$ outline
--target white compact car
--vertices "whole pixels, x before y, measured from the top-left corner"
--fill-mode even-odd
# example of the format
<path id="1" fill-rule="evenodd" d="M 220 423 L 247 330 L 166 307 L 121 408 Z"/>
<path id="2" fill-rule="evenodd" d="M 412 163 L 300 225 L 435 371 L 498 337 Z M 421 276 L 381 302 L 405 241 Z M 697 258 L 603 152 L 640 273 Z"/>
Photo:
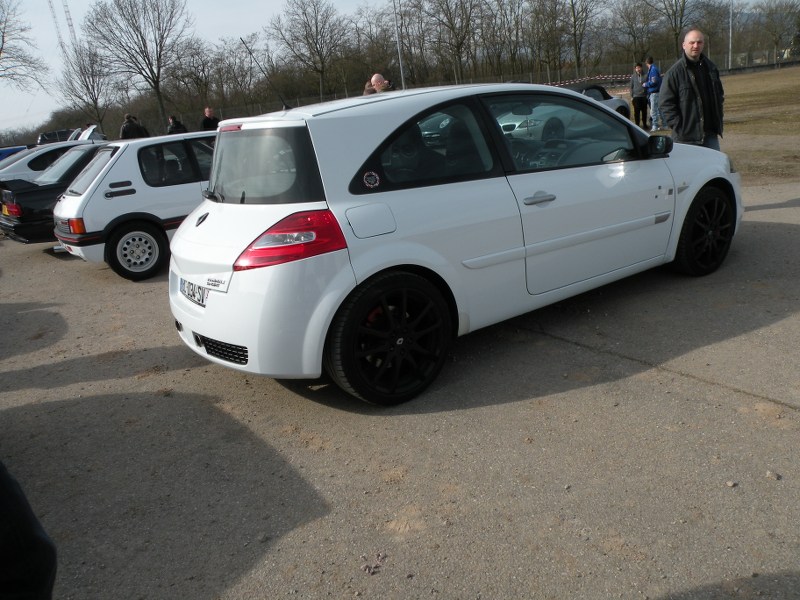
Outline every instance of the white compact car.
<path id="1" fill-rule="evenodd" d="M 206 188 L 213 155 L 215 132 L 198 132 L 113 142 L 104 147 L 61 195 L 54 209 L 55 235 L 67 251 L 90 262 L 106 262 L 118 275 L 131 280 L 142 280 L 153 276 L 166 264 L 169 254 L 169 239 L 186 215 L 202 201 L 202 190 Z"/>
<path id="2" fill-rule="evenodd" d="M 220 123 L 207 199 L 188 216 L 173 237 L 169 281 L 170 304 L 181 338 L 194 351 L 216 363 L 277 378 L 316 378 L 325 370 L 342 389 L 368 402 L 388 405 L 410 400 L 438 376 L 453 338 L 667 262 L 690 275 L 707 275 L 722 265 L 743 215 L 739 177 L 725 154 L 700 147 L 675 144 L 665 136 L 650 136 L 613 110 L 572 91 L 524 83 L 420 89 L 353 98 Z M 508 124 L 527 119 L 548 133 L 518 138 Z"/>

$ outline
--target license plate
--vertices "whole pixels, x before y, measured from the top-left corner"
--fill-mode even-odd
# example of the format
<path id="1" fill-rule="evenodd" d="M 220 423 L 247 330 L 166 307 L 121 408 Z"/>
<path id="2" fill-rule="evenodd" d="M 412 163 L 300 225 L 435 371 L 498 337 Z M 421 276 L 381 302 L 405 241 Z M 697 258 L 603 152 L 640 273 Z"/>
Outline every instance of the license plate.
<path id="1" fill-rule="evenodd" d="M 207 296 L 208 298 L 209 289 L 192 283 L 181 278 L 180 281 L 180 290 L 183 295 L 192 302 L 200 306 L 205 307 Z"/>

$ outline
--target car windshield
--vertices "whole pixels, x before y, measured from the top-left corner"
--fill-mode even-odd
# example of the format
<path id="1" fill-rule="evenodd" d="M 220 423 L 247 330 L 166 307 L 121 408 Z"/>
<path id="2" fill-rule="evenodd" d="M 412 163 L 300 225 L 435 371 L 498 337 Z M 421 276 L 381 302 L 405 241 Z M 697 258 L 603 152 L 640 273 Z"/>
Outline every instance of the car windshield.
<path id="1" fill-rule="evenodd" d="M 325 197 L 317 163 L 307 127 L 288 126 L 257 130 L 223 129 L 216 144 L 208 197 L 218 202 L 242 204 L 277 204 L 324 201 Z"/>
<path id="2" fill-rule="evenodd" d="M 98 151 L 97 153 L 84 169 L 76 177 L 70 185 L 66 193 L 68 195 L 80 195 L 84 194 L 92 183 L 111 159 L 118 149 L 118 147 L 107 147 Z"/>
<path id="3" fill-rule="evenodd" d="M 94 147 L 90 145 L 70 149 L 61 156 L 39 175 L 34 181 L 39 185 L 45 185 L 59 183 L 72 168 L 75 164 L 85 157 L 86 153 L 92 151 Z"/>

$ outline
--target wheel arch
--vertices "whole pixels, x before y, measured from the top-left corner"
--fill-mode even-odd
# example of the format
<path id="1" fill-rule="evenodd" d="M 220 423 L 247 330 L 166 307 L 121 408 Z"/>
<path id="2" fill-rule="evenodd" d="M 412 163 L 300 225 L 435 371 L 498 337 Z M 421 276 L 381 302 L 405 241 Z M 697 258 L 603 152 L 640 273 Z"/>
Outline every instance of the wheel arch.
<path id="1" fill-rule="evenodd" d="M 102 235 L 104 244 L 122 225 L 128 225 L 135 222 L 144 222 L 156 226 L 166 234 L 167 228 L 164 220 L 150 213 L 142 212 L 134 212 L 121 215 L 113 219 L 104 227 Z"/>
<path id="2" fill-rule="evenodd" d="M 416 275 L 432 283 L 437 289 L 446 303 L 451 316 L 451 338 L 456 338 L 459 330 L 459 319 L 460 315 L 455 297 L 449 285 L 443 277 L 431 269 L 420 265 L 410 264 L 403 264 L 387 267 L 375 272 L 355 287 L 340 304 L 337 308 L 337 313 L 348 297 L 357 290 L 369 284 L 377 278 L 390 273 L 408 273 Z M 326 338 L 331 326 L 329 322 Z"/>
<path id="3" fill-rule="evenodd" d="M 695 189 L 691 190 L 691 200 L 685 203 L 681 210 L 675 214 L 675 222 L 666 257 L 666 262 L 673 260 L 676 255 L 680 233 L 687 214 L 692 204 L 699 193 L 704 189 L 708 187 L 716 187 L 725 193 L 736 215 L 736 227 L 735 234 L 738 230 L 742 215 L 739 209 L 735 188 L 732 182 L 726 178 L 721 176 L 716 176 L 706 181 Z"/>

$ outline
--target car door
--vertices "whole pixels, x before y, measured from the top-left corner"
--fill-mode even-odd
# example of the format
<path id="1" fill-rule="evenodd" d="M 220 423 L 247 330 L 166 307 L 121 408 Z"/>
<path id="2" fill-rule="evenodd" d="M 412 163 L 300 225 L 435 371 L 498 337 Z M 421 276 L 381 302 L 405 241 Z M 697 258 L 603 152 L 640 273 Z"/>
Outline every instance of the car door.
<path id="1" fill-rule="evenodd" d="M 637 265 L 657 262 L 665 253 L 672 225 L 675 199 L 672 177 L 663 159 L 643 159 L 626 124 L 589 103 L 560 95 L 536 93 L 489 97 L 483 100 L 504 135 L 513 160 L 513 172 L 507 176 L 522 215 L 527 285 L 530 294 L 541 294 Z M 509 112 L 526 123 L 527 138 L 515 137 L 507 126 Z"/>
<path id="2" fill-rule="evenodd" d="M 349 191 L 358 198 L 344 216 L 356 237 L 347 242 L 357 277 L 384 267 L 379 262 L 382 256 L 393 254 L 436 271 L 449 283 L 462 310 L 462 333 L 518 313 L 528 298 L 525 291 L 521 225 L 517 204 L 506 179 L 496 151 L 488 141 L 485 126 L 471 101 L 460 100 L 417 117 L 398 129 L 374 152 L 352 181 Z"/>

